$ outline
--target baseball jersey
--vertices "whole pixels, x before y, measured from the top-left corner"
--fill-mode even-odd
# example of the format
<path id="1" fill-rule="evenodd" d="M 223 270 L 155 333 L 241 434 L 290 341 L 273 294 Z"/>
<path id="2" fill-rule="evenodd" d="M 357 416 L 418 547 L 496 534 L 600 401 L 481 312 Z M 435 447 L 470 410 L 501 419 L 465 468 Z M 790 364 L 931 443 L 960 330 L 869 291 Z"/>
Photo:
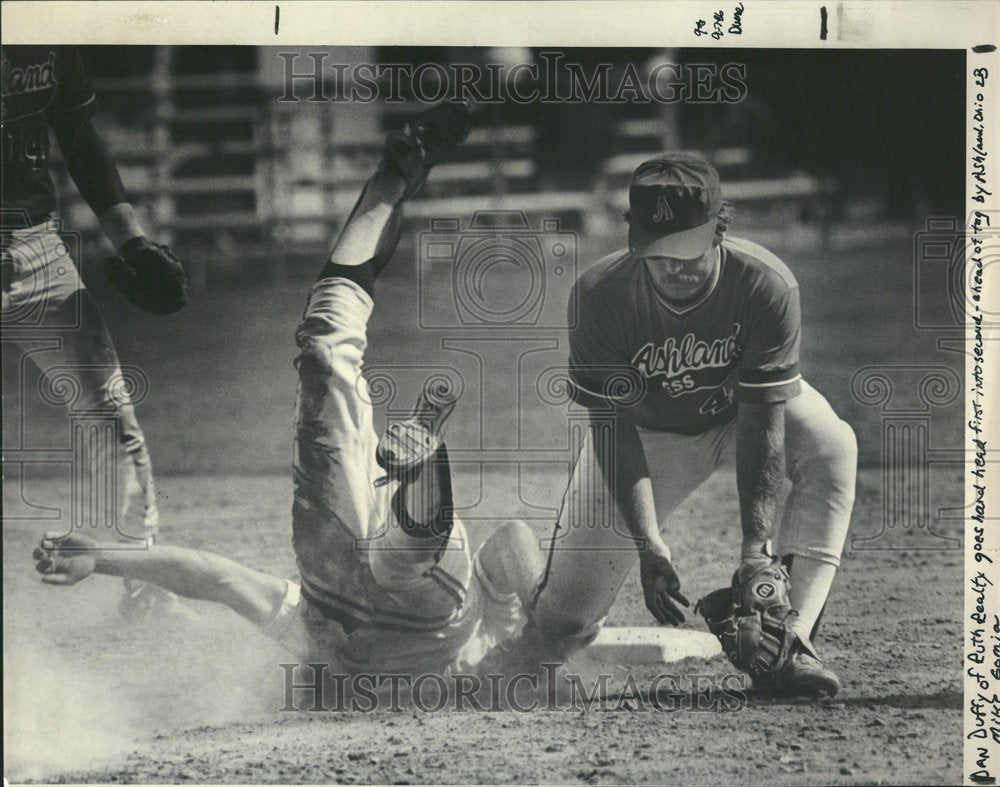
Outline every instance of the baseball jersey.
<path id="1" fill-rule="evenodd" d="M 56 211 L 56 192 L 49 169 L 50 145 L 49 129 L 54 117 L 78 111 L 95 101 L 94 91 L 77 49 L 69 46 L 3 46 L 0 55 L 2 62 L 2 141 L 3 151 L 2 202 L 4 211 L 23 211 L 29 216 L 32 224 L 39 224 Z"/>
<path id="2" fill-rule="evenodd" d="M 631 405 L 640 428 L 691 435 L 700 434 L 735 417 L 739 402 L 782 402 L 799 394 L 800 307 L 797 283 L 790 271 L 777 257 L 759 245 L 737 238 L 727 238 L 720 248 L 718 269 L 708 290 L 691 303 L 674 305 L 655 290 L 645 264 L 625 251 L 608 256 L 579 276 L 570 303 L 578 318 L 570 333 L 570 372 L 575 400 L 585 405 L 613 401 Z"/>

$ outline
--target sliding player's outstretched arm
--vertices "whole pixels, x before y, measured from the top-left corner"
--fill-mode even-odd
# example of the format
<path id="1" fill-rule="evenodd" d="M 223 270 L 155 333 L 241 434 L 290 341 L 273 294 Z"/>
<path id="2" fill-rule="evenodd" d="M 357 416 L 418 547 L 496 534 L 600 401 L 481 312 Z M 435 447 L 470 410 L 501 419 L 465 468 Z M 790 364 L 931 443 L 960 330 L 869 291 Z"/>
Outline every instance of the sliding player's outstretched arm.
<path id="1" fill-rule="evenodd" d="M 185 598 L 217 602 L 225 605 L 257 625 L 264 626 L 273 618 L 286 593 L 287 583 L 279 578 L 251 569 L 232 560 L 206 551 L 173 546 L 153 545 L 140 549 L 124 549 L 120 543 L 102 544 L 80 534 L 54 534 L 48 533 L 33 555 L 43 582 L 56 585 L 73 585 L 95 573 L 147 581 Z"/>

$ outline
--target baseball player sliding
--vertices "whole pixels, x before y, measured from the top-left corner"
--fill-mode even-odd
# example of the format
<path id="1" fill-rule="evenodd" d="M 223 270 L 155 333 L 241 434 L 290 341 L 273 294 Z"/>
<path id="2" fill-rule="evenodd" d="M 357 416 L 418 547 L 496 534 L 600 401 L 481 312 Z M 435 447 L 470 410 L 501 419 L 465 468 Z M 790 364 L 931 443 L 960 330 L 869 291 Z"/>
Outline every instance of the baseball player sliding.
<path id="1" fill-rule="evenodd" d="M 799 292 L 795 278 L 781 260 L 761 246 L 726 235 L 732 208 L 722 200 L 718 173 L 706 162 L 688 155 L 672 154 L 646 161 L 635 170 L 629 190 L 628 248 L 606 258 L 580 275 L 573 296 L 580 317 L 570 333 L 570 374 L 574 401 L 589 409 L 592 425 L 567 489 L 546 567 L 529 610 L 530 621 L 521 637 L 497 647 L 482 664 L 485 671 L 519 670 L 542 661 L 559 662 L 594 638 L 631 567 L 638 558 L 646 606 L 660 623 L 679 625 L 689 604 L 662 533 L 677 525 L 670 513 L 719 467 L 735 463 L 742 530 L 742 548 L 732 587 L 705 597 L 698 607 L 735 665 L 751 674 L 757 691 L 771 695 L 834 695 L 840 680 L 820 659 L 813 639 L 833 582 L 850 521 L 856 477 L 856 441 L 850 426 L 838 418 L 822 395 L 802 380 L 799 369 L 800 323 Z M 793 484 L 780 527 L 774 527 L 779 493 L 786 474 Z M 711 532 L 702 533 L 705 549 L 718 549 Z M 770 555 L 769 539 L 776 529 L 777 558 Z"/>
<path id="2" fill-rule="evenodd" d="M 153 314 L 168 314 L 181 308 L 187 299 L 184 269 L 167 247 L 149 241 L 126 197 L 116 165 L 93 126 L 95 94 L 77 48 L 61 46 L 3 46 L 2 51 L 2 130 L 3 152 L 2 199 L 2 309 L 5 339 L 23 348 L 44 373 L 51 369 L 72 377 L 80 394 L 74 406 L 82 411 L 108 413 L 116 419 L 118 441 L 126 458 L 117 469 L 123 477 L 118 490 L 139 489 L 143 507 L 141 537 L 154 538 L 159 516 L 148 449 L 124 385 L 116 351 L 95 300 L 84 287 L 56 221 L 57 199 L 50 168 L 50 129 L 56 139 L 72 179 L 100 222 L 100 226 L 118 253 L 110 259 L 105 270 L 113 284 L 134 304 Z M 94 486 L 96 467 L 108 461 L 107 446 L 94 445 L 86 467 L 77 469 L 78 476 Z M 141 585 L 128 584 L 124 612 L 142 611 L 152 598 Z M 31 344 L 44 337 L 52 346 L 40 351 Z"/>
<path id="3" fill-rule="evenodd" d="M 432 167 L 465 138 L 470 124 L 466 106 L 446 103 L 423 114 L 403 131 L 389 134 L 380 166 L 365 186 L 310 294 L 296 334 L 298 378 L 294 458 L 293 541 L 301 582 L 286 581 L 207 552 L 157 544 L 145 550 L 114 550 L 76 534 L 45 542 L 34 554 L 44 582 L 70 586 L 94 572 L 147 580 L 184 597 L 222 602 L 259 626 L 299 656 L 322 659 L 349 673 L 439 673 L 470 668 L 495 641 L 513 635 L 524 622 L 523 608 L 542 568 L 537 546 L 524 522 L 504 523 L 472 558 L 463 524 L 452 516 L 451 473 L 441 431 L 456 402 L 447 388 L 425 387 L 409 420 L 393 424 L 377 440 L 367 386 L 362 374 L 368 320 L 374 308 L 374 281 L 392 255 L 400 235 L 402 204 L 420 188 Z"/>

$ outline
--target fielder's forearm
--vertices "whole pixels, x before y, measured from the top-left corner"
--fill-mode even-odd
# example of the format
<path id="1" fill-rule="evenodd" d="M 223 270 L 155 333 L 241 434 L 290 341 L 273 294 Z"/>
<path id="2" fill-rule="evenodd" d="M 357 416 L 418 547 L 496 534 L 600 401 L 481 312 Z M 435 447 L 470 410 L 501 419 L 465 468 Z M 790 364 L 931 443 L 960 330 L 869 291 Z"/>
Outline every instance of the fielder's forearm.
<path id="1" fill-rule="evenodd" d="M 662 554 L 668 551 L 659 532 L 651 481 L 645 454 L 634 420 L 626 412 L 620 412 L 616 418 L 612 429 L 607 421 L 592 421 L 595 454 L 603 476 L 610 489 L 614 490 L 616 507 L 623 517 L 628 531 L 636 540 L 636 545 L 640 553 L 652 551 Z"/>
<path id="2" fill-rule="evenodd" d="M 258 625 L 264 625 L 269 621 L 284 594 L 285 586 L 283 580 L 248 568 L 227 558 L 209 552 L 174 546 L 154 545 L 140 549 L 123 549 L 121 544 L 99 544 L 95 556 L 97 561 L 95 571 L 99 573 L 149 582 L 185 598 L 223 603 Z"/>
<path id="3" fill-rule="evenodd" d="M 94 126 L 91 115 L 93 105 L 90 104 L 75 111 L 64 113 L 54 113 L 49 120 L 69 172 L 81 195 L 96 215 L 100 216 L 113 206 L 118 205 L 127 201 L 121 178 L 114 160 Z"/>
<path id="4" fill-rule="evenodd" d="M 108 238 L 115 249 L 120 249 L 128 240 L 146 235 L 130 203 L 122 202 L 107 209 L 97 217 L 104 233 Z"/>
<path id="5" fill-rule="evenodd" d="M 740 403 L 737 419 L 737 483 L 740 503 L 743 559 L 759 555 L 772 530 L 784 475 L 785 449 L 784 402 L 760 404 Z"/>

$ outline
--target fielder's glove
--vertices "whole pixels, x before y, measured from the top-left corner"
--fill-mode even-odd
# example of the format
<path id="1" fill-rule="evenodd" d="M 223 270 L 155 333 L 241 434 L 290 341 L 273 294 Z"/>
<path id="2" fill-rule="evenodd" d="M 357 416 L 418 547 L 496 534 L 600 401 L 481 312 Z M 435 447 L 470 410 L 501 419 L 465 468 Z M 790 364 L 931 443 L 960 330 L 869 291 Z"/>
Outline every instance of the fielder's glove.
<path id="1" fill-rule="evenodd" d="M 765 555 L 760 558 L 745 561 L 734 575 L 731 587 L 714 591 L 699 601 L 695 609 L 702 614 L 711 632 L 719 639 L 723 651 L 732 664 L 752 677 L 755 682 L 767 680 L 781 670 L 792 658 L 798 638 L 789 625 L 797 613 L 791 608 L 788 598 L 790 585 L 787 572 L 778 559 Z"/>
<path id="2" fill-rule="evenodd" d="M 187 301 L 187 284 L 185 271 L 180 261 L 167 246 L 155 243 L 144 237 L 137 237 L 126 242 L 116 255 L 109 257 L 106 264 L 106 275 L 113 285 L 133 304 L 153 314 L 166 315 L 181 309 Z"/>

